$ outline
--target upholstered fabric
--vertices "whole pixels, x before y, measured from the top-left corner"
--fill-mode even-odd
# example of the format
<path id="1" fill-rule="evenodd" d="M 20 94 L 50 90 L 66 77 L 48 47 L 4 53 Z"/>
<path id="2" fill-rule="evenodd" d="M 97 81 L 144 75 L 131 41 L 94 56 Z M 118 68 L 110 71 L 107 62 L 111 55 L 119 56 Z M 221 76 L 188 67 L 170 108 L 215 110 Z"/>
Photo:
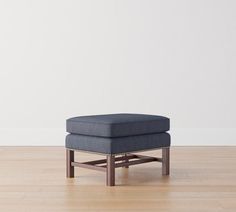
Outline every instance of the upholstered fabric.
<path id="1" fill-rule="evenodd" d="M 152 134 L 132 136 L 125 137 L 111 138 L 100 137 L 81 135 L 71 134 L 67 135 L 66 140 L 66 148 L 73 149 L 88 151 L 101 153 L 108 154 L 115 154 L 135 151 L 139 151 L 163 147 L 169 147 L 170 145 L 170 135 L 167 133 L 158 133 L 156 134 Z"/>
<path id="2" fill-rule="evenodd" d="M 67 120 L 67 132 L 74 134 L 86 135 L 93 136 L 114 138 L 118 137 L 149 134 L 165 132 L 169 130 L 169 119 L 165 117 L 161 116 L 154 115 L 134 114 L 110 114 L 106 115 L 84 116 L 71 118 Z"/>

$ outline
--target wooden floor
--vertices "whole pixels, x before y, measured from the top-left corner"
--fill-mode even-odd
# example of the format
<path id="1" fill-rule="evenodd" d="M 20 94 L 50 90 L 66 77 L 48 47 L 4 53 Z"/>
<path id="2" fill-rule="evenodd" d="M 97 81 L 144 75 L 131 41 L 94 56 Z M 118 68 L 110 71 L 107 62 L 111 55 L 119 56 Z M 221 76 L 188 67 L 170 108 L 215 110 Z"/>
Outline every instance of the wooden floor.
<path id="1" fill-rule="evenodd" d="M 133 166 L 128 169 L 122 168 L 116 169 L 116 187 L 105 187 L 105 173 L 81 168 L 76 170 L 77 177 L 73 179 L 65 179 L 65 154 L 63 147 L 0 147 L 0 212 L 23 211 L 27 212 L 80 211 L 148 211 L 199 212 L 203 211 L 222 212 L 220 211 L 232 212 L 236 212 L 236 147 L 176 147 L 171 149 L 171 173 L 170 177 L 161 177 L 161 164 L 155 162 Z M 101 156 L 82 153 L 77 153 L 76 159 L 82 161 L 104 158 Z M 160 151 L 156 150 L 151 152 L 144 152 L 148 155 L 160 156 Z"/>

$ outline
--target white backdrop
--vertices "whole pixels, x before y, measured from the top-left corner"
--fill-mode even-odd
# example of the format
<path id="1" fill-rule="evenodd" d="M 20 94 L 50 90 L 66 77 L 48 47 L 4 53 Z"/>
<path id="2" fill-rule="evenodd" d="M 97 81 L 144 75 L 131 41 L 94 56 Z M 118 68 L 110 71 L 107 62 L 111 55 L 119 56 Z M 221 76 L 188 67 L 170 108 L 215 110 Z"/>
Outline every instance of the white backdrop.
<path id="1" fill-rule="evenodd" d="M 236 139 L 236 20 L 236 0 L 170 0 L 164 1 L 152 0 L 51 0 L 31 1 L 21 0 L 0 0 L 0 145 L 64 145 L 65 119 L 71 116 L 123 112 L 158 114 L 165 115 L 171 118 L 172 145 L 236 145 Z"/>

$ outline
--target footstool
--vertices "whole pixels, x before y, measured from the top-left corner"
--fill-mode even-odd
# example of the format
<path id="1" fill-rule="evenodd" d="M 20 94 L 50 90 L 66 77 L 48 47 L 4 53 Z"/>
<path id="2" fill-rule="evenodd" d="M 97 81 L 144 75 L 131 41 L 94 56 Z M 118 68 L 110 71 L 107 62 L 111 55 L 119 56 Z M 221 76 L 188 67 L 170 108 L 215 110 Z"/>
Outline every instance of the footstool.
<path id="1" fill-rule="evenodd" d="M 74 177 L 74 167 L 81 167 L 106 172 L 106 186 L 115 186 L 115 168 L 124 167 L 128 168 L 129 166 L 144 163 L 152 162 L 154 161 L 162 163 L 162 175 L 169 175 L 169 158 L 170 136 L 167 132 L 169 129 L 169 119 L 166 117 L 154 115 L 134 114 L 109 114 L 105 115 L 81 116 L 68 119 L 66 123 L 67 131 L 69 133 L 66 137 L 66 155 L 67 177 L 70 178 Z M 84 151 L 92 153 L 96 153 L 105 155 L 106 159 L 84 162 L 82 163 L 74 161 L 74 151 Z M 133 153 L 140 151 L 151 150 L 154 149 L 162 149 L 162 158 L 139 155 Z"/>

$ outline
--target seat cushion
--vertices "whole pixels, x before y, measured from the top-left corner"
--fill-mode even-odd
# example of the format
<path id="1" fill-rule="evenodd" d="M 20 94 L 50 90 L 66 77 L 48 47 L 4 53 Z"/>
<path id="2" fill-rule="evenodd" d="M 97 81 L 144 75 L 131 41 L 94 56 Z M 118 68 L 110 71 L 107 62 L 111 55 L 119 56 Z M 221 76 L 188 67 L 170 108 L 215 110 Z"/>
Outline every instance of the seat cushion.
<path id="1" fill-rule="evenodd" d="M 108 154 L 114 154 L 125 153 L 129 152 L 146 150 L 164 147 L 170 147 L 170 135 L 167 133 L 156 133 L 158 134 L 153 134 L 141 135 L 125 137 L 110 138 L 81 135 L 71 134 L 67 135 L 66 140 L 66 148 L 78 150 L 82 150 L 87 151 Z"/>
<path id="2" fill-rule="evenodd" d="M 169 130 L 169 119 L 166 117 L 154 115 L 134 114 L 109 114 L 105 115 L 84 116 L 71 118 L 67 120 L 67 132 L 75 134 L 95 136 L 104 137 L 111 137 L 109 138 L 128 136 L 139 135 L 165 132 Z"/>

